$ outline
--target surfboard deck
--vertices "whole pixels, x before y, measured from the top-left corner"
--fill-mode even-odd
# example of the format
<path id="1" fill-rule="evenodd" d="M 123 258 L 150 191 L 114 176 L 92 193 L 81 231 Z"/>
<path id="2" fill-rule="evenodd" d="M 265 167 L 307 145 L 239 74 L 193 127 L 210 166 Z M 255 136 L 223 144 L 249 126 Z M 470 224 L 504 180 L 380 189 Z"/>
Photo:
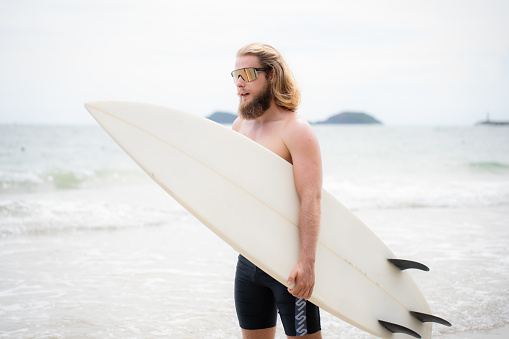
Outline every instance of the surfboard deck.
<path id="1" fill-rule="evenodd" d="M 85 107 L 108 133 L 141 168 L 185 208 L 237 251 L 279 281 L 284 284 L 299 258 L 299 199 L 295 188 L 292 165 L 258 144 L 226 127 L 201 117 L 161 106 L 132 102 L 104 101 L 87 103 Z M 408 272 L 400 270 L 387 259 L 397 258 L 369 228 L 327 191 L 323 189 L 321 229 L 317 251 L 315 270 L 316 282 L 311 301 L 328 312 L 361 329 L 382 338 L 397 338 L 403 334 L 392 334 L 380 321 L 399 325 L 412 330 L 423 338 L 431 338 L 431 324 L 420 321 L 409 312 L 431 313 L 428 304 Z"/>

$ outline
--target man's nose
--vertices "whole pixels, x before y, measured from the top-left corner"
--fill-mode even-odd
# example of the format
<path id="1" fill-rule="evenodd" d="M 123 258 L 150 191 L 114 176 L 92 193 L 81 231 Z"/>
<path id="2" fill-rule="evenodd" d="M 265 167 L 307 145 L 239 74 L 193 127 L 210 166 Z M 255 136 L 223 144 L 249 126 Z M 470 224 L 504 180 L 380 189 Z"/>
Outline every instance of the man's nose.
<path id="1" fill-rule="evenodd" d="M 237 87 L 243 87 L 245 86 L 245 82 L 243 78 L 241 77 L 243 76 L 238 76 L 238 77 L 235 83 Z"/>

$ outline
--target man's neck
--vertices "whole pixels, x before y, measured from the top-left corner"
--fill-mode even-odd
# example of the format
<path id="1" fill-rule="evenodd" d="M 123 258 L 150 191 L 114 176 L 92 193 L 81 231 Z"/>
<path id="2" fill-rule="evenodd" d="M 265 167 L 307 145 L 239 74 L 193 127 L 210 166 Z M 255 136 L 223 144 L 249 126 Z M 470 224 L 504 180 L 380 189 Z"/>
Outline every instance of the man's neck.
<path id="1" fill-rule="evenodd" d="M 281 120 L 290 113 L 294 113 L 285 109 L 284 109 L 276 104 L 274 100 L 272 100 L 272 102 L 269 108 L 264 114 L 257 118 L 253 120 L 254 122 L 262 124 L 265 123 Z"/>

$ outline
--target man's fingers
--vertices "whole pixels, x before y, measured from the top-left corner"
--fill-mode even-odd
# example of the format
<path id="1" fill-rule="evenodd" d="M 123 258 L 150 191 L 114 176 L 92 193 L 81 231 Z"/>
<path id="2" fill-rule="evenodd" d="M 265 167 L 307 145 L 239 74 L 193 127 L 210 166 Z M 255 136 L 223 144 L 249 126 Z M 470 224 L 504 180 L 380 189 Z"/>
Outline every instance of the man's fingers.
<path id="1" fill-rule="evenodd" d="M 311 298 L 314 287 L 312 286 L 308 288 L 303 287 L 298 284 L 296 285 L 299 287 L 297 287 L 292 290 L 289 289 L 289 292 L 294 296 L 300 299 L 303 299 L 308 300 Z"/>
<path id="2" fill-rule="evenodd" d="M 289 291 L 294 289 L 296 285 L 296 281 L 297 271 L 295 270 L 293 270 L 290 275 L 287 282 L 288 288 Z"/>
<path id="3" fill-rule="evenodd" d="M 294 281 L 295 285 L 294 284 L 294 288 L 288 288 L 289 293 L 296 297 L 300 299 L 304 299 L 308 300 L 311 296 L 313 288 L 314 287 L 306 287 L 302 282 L 301 283 L 297 277 L 297 281 Z"/>

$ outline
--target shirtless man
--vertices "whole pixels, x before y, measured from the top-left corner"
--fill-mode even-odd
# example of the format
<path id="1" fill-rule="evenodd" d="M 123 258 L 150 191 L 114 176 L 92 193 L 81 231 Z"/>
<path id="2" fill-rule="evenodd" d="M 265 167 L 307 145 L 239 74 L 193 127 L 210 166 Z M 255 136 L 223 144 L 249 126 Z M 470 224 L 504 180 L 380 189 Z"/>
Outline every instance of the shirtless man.
<path id="1" fill-rule="evenodd" d="M 274 152 L 293 165 L 296 188 L 301 202 L 299 218 L 300 236 L 300 259 L 288 277 L 288 286 L 284 286 L 270 277 L 240 254 L 235 281 L 235 304 L 243 338 L 275 338 L 276 329 L 277 311 L 279 311 L 286 335 L 290 337 L 306 335 L 306 338 L 321 338 L 320 316 L 318 307 L 307 300 L 311 297 L 315 282 L 314 268 L 320 221 L 320 207 L 322 184 L 321 156 L 318 141 L 312 129 L 306 120 L 296 114 L 296 110 L 300 102 L 300 93 L 292 74 L 279 52 L 272 47 L 264 44 L 254 43 L 241 48 L 237 54 L 235 69 L 232 74 L 240 100 L 239 115 L 232 128 Z"/>

